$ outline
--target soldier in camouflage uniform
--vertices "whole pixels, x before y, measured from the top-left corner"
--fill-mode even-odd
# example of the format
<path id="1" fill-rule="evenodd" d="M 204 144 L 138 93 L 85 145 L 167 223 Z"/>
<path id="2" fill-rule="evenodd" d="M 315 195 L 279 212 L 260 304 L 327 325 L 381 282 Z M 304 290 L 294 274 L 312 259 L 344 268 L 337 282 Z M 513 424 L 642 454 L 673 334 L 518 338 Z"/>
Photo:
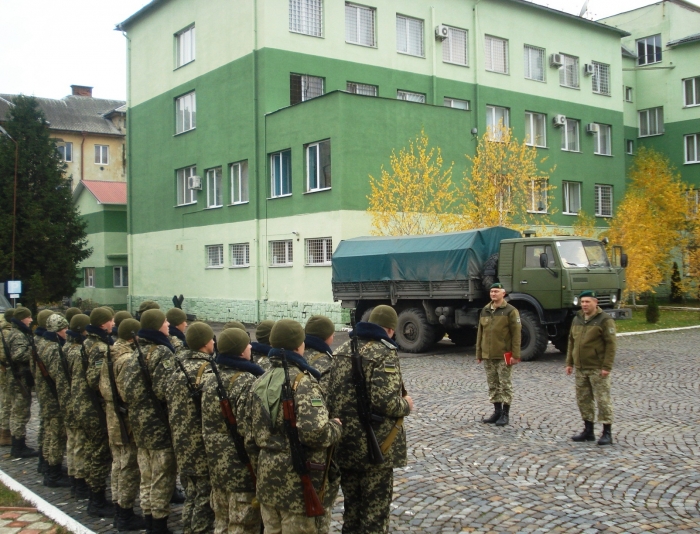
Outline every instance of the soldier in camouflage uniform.
<path id="1" fill-rule="evenodd" d="M 616 348 L 616 330 L 615 321 L 599 307 L 596 292 L 588 290 L 579 295 L 581 309 L 573 319 L 570 331 L 566 362 L 566 374 L 571 375 L 575 366 L 576 393 L 578 406 L 585 425 L 583 432 L 572 437 L 572 441 L 595 441 L 594 427 L 596 404 L 598 409 L 598 422 L 603 424 L 603 432 L 597 445 L 609 445 L 613 443 L 611 429 L 613 418 L 613 409 L 610 395 L 611 379 L 610 374 L 614 363 Z"/>
<path id="2" fill-rule="evenodd" d="M 24 307 L 17 307 L 12 318 L 12 329 L 7 339 L 10 356 L 17 370 L 17 377 L 11 371 L 8 376 L 8 389 L 12 402 L 10 417 L 10 427 L 12 443 L 11 456 L 15 458 L 22 458 L 37 457 L 40 453 L 26 445 L 26 427 L 31 415 L 30 409 L 31 403 L 31 389 L 33 385 L 33 378 L 29 367 L 30 363 L 32 350 L 30 342 L 32 332 L 29 326 L 32 322 L 31 311 Z"/>
<path id="3" fill-rule="evenodd" d="M 114 325 L 111 332 L 112 336 L 116 339 L 118 338 L 118 328 L 123 320 L 133 318 L 130 312 L 125 310 L 121 310 L 114 314 Z"/>
<path id="4" fill-rule="evenodd" d="M 117 377 L 117 386 L 120 397 L 128 404 L 129 420 L 137 450 L 137 458 L 140 471 L 140 505 L 144 513 L 147 532 L 154 534 L 164 534 L 168 532 L 167 523 L 170 512 L 170 501 L 176 482 L 176 466 L 165 400 L 168 394 L 167 383 L 173 368 L 172 361 L 174 350 L 168 336 L 168 323 L 163 312 L 152 308 L 141 313 L 141 328 L 138 332 L 138 348 L 126 360 Z M 141 367 L 140 357 L 145 368 Z"/>
<path id="5" fill-rule="evenodd" d="M 186 315 L 180 308 L 171 308 L 166 314 L 166 318 L 169 323 L 169 334 L 171 343 L 175 349 L 175 355 L 189 348 L 186 342 L 185 332 L 188 325 Z"/>
<path id="6" fill-rule="evenodd" d="M 255 333 L 256 341 L 251 343 L 252 347 L 251 360 L 260 366 L 266 371 L 270 369 L 271 365 L 268 358 L 268 353 L 272 348 L 269 344 L 269 337 L 271 330 L 274 325 L 274 321 L 270 320 L 263 320 L 257 325 Z"/>
<path id="7" fill-rule="evenodd" d="M 5 354 L 5 346 L 12 327 L 11 320 L 15 309 L 9 308 L 4 313 L 3 317 L 0 321 L 0 331 L 3 340 L 0 344 L 0 446 L 7 446 L 12 444 L 11 435 L 9 427 L 10 411 L 12 400 L 9 395 L 8 384 L 8 376 L 10 372 Z"/>
<path id="8" fill-rule="evenodd" d="M 367 437 L 357 414 L 357 398 L 353 378 L 351 341 L 346 342 L 336 350 L 335 357 L 327 392 L 331 417 L 340 417 L 344 426 L 343 436 L 336 450 L 336 459 L 340 468 L 342 489 L 344 498 L 343 533 L 387 533 L 389 528 L 390 506 L 393 496 L 393 469 L 405 466 L 407 461 L 406 437 L 403 420 L 413 409 L 413 401 L 404 390 L 396 344 L 392 340 L 398 320 L 395 310 L 389 306 L 381 305 L 374 308 L 367 322 L 359 322 L 350 336 L 358 336 L 358 352 L 361 357 L 363 371 L 371 412 L 384 420 L 372 424 L 385 461 L 380 464 L 372 464 L 369 460 Z"/>
<path id="9" fill-rule="evenodd" d="M 318 380 L 321 375 L 303 359 L 305 331 L 297 321 L 284 319 L 275 323 L 270 334 L 270 341 L 273 348 L 268 355 L 273 367 L 253 384 L 251 394 L 252 431 L 256 445 L 259 449 L 257 495 L 266 532 L 289 534 L 317 534 L 318 528 L 315 517 L 308 517 L 299 476 L 292 466 L 289 439 L 285 430 L 283 410 L 280 400 L 285 379 L 284 364 L 286 360 L 293 395 L 299 439 L 304 448 L 311 469 L 309 474 L 313 485 L 322 501 L 326 485 L 325 476 L 327 463 L 332 455 L 331 448 L 339 441 L 342 431 L 340 420 L 329 417 Z"/>
<path id="10" fill-rule="evenodd" d="M 32 357 L 30 360 L 30 367 L 35 383 L 35 389 L 40 409 L 39 412 L 39 425 L 38 436 L 39 452 L 37 472 L 44 474 L 46 465 L 45 458 L 43 453 L 45 434 L 44 429 L 45 421 L 44 412 L 41 407 L 48 394 L 47 386 L 37 367 L 35 360 L 41 352 L 46 344 L 44 336 L 46 329 L 46 321 L 54 312 L 45 309 L 39 312 L 36 319 L 37 327 L 35 328 L 33 337 L 35 350 L 32 350 Z"/>
<path id="11" fill-rule="evenodd" d="M 215 374 L 208 370 L 202 382 L 202 433 L 207 456 L 212 489 L 211 504 L 215 515 L 214 534 L 259 534 L 261 521 L 259 505 L 255 499 L 255 483 L 247 467 L 240 459 L 222 413 L 217 390 L 218 382 Z M 264 373 L 262 368 L 250 361 L 251 346 L 247 334 L 239 329 L 227 329 L 222 332 L 218 340 L 218 354 L 215 361 L 236 421 L 237 431 L 243 441 L 248 438 L 248 455 L 253 457 L 255 452 L 248 422 L 248 399 L 250 388 L 255 379 Z"/>

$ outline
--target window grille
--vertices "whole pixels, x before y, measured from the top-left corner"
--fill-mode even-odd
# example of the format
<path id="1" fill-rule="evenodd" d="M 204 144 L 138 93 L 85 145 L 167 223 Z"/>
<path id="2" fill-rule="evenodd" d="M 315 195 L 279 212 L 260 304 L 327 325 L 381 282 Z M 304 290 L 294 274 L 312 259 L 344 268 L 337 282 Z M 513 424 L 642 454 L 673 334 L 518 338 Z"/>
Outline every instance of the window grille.
<path id="1" fill-rule="evenodd" d="M 563 65 L 559 68 L 560 82 L 561 86 L 572 88 L 579 88 L 579 58 L 563 54 L 561 54 L 563 61 Z"/>
<path id="2" fill-rule="evenodd" d="M 508 73 L 508 40 L 486 35 L 485 38 L 485 43 L 484 47 L 485 51 L 485 70 L 504 74 Z"/>
<path id="3" fill-rule="evenodd" d="M 306 265 L 331 265 L 332 251 L 332 238 L 328 237 L 329 238 L 320 238 L 306 239 Z"/>
<path id="4" fill-rule="evenodd" d="M 270 241 L 270 266 L 290 266 L 293 262 L 293 244 L 292 240 L 284 240 L 280 241 Z"/>
<path id="5" fill-rule="evenodd" d="M 397 99 L 408 101 L 421 103 L 425 103 L 425 94 L 417 93 L 407 91 L 397 90 Z"/>
<path id="6" fill-rule="evenodd" d="M 609 185 L 603 185 L 595 184 L 595 215 L 599 217 L 612 217 L 613 186 Z"/>
<path id="7" fill-rule="evenodd" d="M 234 244 L 230 244 L 230 267 L 249 267 L 250 263 L 249 254 L 249 243 L 238 243 Z"/>
<path id="8" fill-rule="evenodd" d="M 594 73 L 592 77 L 592 89 L 594 93 L 606 95 L 610 95 L 610 69 L 609 65 L 595 62 L 591 62 L 594 67 Z"/>
<path id="9" fill-rule="evenodd" d="M 467 42 L 467 31 L 462 29 L 448 27 L 448 36 L 442 43 L 443 61 L 460 65 L 468 65 Z"/>
<path id="10" fill-rule="evenodd" d="M 345 6 L 345 18 L 346 40 L 348 43 L 371 47 L 376 46 L 375 35 L 375 9 L 373 8 L 346 3 Z"/>
<path id="11" fill-rule="evenodd" d="M 289 29 L 291 32 L 300 33 L 312 36 L 322 37 L 322 9 L 323 5 L 322 0 L 289 0 Z"/>
<path id="12" fill-rule="evenodd" d="M 208 268 L 214 268 L 223 267 L 224 263 L 223 250 L 223 244 L 219 244 L 215 245 L 206 245 L 207 265 Z"/>
<path id="13" fill-rule="evenodd" d="M 424 55 L 424 23 L 422 20 L 399 15 L 396 16 L 396 22 L 397 52 L 423 57 Z"/>
<path id="14" fill-rule="evenodd" d="M 374 85 L 362 84 L 361 83 L 347 82 L 346 87 L 346 91 L 350 93 L 358 94 L 368 96 L 377 96 L 378 92 L 378 87 Z"/>
<path id="15" fill-rule="evenodd" d="M 545 51 L 544 49 L 528 45 L 524 45 L 524 74 L 525 78 L 537 81 L 545 81 Z"/>
<path id="16" fill-rule="evenodd" d="M 323 95 L 324 83 L 324 78 L 306 75 L 295 74 L 291 73 L 290 76 L 290 105 L 292 105 Z"/>

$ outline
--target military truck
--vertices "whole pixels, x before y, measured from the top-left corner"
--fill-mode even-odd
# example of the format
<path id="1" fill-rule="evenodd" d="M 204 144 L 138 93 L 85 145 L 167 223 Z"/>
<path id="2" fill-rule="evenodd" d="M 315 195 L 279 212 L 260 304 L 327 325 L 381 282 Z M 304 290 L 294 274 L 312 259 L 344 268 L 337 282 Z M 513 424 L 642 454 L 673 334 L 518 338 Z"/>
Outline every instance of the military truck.
<path id="1" fill-rule="evenodd" d="M 613 247 L 613 259 L 609 259 L 603 242 L 590 238 L 566 236 L 524 237 L 517 231 L 502 227 L 493 227 L 478 230 L 422 236 L 378 237 L 360 237 L 341 241 L 332 257 L 332 288 L 335 301 L 340 301 L 343 308 L 355 308 L 357 317 L 367 321 L 372 309 L 379 304 L 389 304 L 399 313 L 395 339 L 404 351 L 416 353 L 428 350 L 446 335 L 458 346 L 475 345 L 480 309 L 489 302 L 489 288 L 495 281 L 502 283 L 507 292 L 507 300 L 519 310 L 522 326 L 522 360 L 529 361 L 544 353 L 550 340 L 560 351 L 565 352 L 571 321 L 579 308 L 578 295 L 584 290 L 596 290 L 600 307 L 617 319 L 631 318 L 631 310 L 619 307 L 627 262 L 627 258 L 620 247 Z"/>

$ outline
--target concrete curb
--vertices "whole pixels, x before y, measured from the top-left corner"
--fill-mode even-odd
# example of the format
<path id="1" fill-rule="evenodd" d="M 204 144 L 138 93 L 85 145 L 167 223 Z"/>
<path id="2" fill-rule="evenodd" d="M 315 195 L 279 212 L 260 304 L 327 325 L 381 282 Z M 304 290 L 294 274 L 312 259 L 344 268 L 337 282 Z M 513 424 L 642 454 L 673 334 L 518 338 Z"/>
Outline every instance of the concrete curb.
<path id="1" fill-rule="evenodd" d="M 12 490 L 20 493 L 23 498 L 35 505 L 37 510 L 51 520 L 67 529 L 75 534 L 96 534 L 84 526 L 62 511 L 46 501 L 18 482 L 0 469 L 0 481 Z"/>
<path id="2" fill-rule="evenodd" d="M 659 329 L 633 332 L 619 333 L 616 334 L 617 337 L 624 337 L 638 335 L 659 333 L 666 332 L 672 332 L 692 329 L 696 329 L 700 328 L 700 325 L 696 325 L 697 326 L 680 327 L 664 329 Z"/>

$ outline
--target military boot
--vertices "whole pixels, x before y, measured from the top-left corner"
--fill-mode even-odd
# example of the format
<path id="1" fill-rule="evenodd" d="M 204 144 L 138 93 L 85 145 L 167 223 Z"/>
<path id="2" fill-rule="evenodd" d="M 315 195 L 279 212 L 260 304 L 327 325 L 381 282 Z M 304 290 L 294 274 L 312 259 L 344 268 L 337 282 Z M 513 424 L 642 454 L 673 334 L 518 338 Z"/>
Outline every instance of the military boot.
<path id="1" fill-rule="evenodd" d="M 115 511 L 112 526 L 116 529 L 121 515 L 121 510 L 122 510 L 118 503 L 119 502 L 113 501 L 113 505 L 115 509 Z"/>
<path id="2" fill-rule="evenodd" d="M 144 517 L 146 534 L 152 534 L 152 528 L 153 518 L 151 514 L 145 514 Z"/>
<path id="3" fill-rule="evenodd" d="M 113 504 L 106 500 L 105 492 L 105 488 L 95 491 L 90 487 L 90 498 L 87 510 L 88 515 L 92 517 L 108 517 L 113 516 L 115 512 Z"/>
<path id="4" fill-rule="evenodd" d="M 71 497 L 75 497 L 76 493 L 76 481 L 75 477 L 71 476 L 69 476 L 70 486 L 70 495 Z"/>
<path id="5" fill-rule="evenodd" d="M 7 446 L 12 444 L 10 429 L 3 429 L 1 430 L 0 431 L 0 446 Z"/>
<path id="6" fill-rule="evenodd" d="M 130 531 L 139 531 L 148 527 L 147 520 L 143 517 L 134 513 L 133 507 L 131 508 L 123 508 L 119 507 L 120 511 L 116 526 L 117 530 L 121 532 Z M 152 515 L 151 517 L 151 529 L 152 527 Z"/>
<path id="7" fill-rule="evenodd" d="M 590 421 L 584 421 L 585 426 L 583 431 L 579 434 L 572 436 L 572 440 L 576 442 L 591 441 L 595 441 L 594 427 L 594 423 Z"/>
<path id="8" fill-rule="evenodd" d="M 47 464 L 46 471 L 44 475 L 44 485 L 48 487 L 54 488 L 61 487 L 70 487 L 72 483 L 68 480 L 64 479 L 62 473 L 61 468 L 61 464 L 54 465 L 52 466 Z"/>
<path id="9" fill-rule="evenodd" d="M 603 432 L 600 438 L 597 443 L 599 445 L 612 445 L 613 441 L 611 431 L 611 424 L 603 424 Z"/>
<path id="10" fill-rule="evenodd" d="M 90 498 L 90 492 L 88 484 L 84 478 L 76 478 L 75 496 L 77 500 L 82 500 Z"/>
<path id="11" fill-rule="evenodd" d="M 46 474 L 48 470 L 48 468 L 47 470 L 48 465 L 43 456 L 43 448 L 39 446 L 38 453 L 38 457 L 37 472 L 41 474 Z"/>
<path id="12" fill-rule="evenodd" d="M 496 421 L 495 425 L 498 426 L 504 426 L 509 424 L 509 411 L 510 405 L 503 403 L 502 408 L 502 410 L 500 418 Z"/>
<path id="13" fill-rule="evenodd" d="M 10 453 L 11 457 L 16 458 L 29 458 L 36 457 L 40 454 L 36 450 L 32 448 L 27 446 L 25 441 L 25 437 L 19 438 L 12 436 L 12 448 Z"/>
<path id="14" fill-rule="evenodd" d="M 490 417 L 486 419 L 482 418 L 482 423 L 492 424 L 497 422 L 501 416 L 502 410 L 501 403 L 495 403 L 493 404 L 494 408 L 494 412 Z"/>
<path id="15" fill-rule="evenodd" d="M 155 518 L 152 519 L 152 527 L 151 534 L 174 534 L 168 529 L 167 525 L 168 517 L 166 517 L 157 519 Z"/>

